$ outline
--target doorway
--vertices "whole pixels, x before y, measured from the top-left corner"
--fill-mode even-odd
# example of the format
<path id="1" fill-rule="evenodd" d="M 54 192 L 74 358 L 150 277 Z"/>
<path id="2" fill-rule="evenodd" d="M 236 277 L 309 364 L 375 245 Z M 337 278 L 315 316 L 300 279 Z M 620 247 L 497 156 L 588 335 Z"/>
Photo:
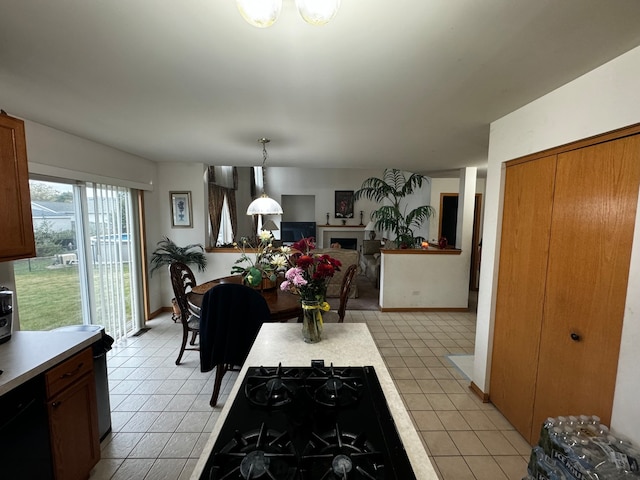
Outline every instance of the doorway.
<path id="1" fill-rule="evenodd" d="M 458 193 L 441 193 L 440 198 L 440 210 L 438 234 L 438 239 L 445 237 L 448 245 L 452 248 L 456 245 L 456 241 L 458 210 Z M 479 287 L 479 278 L 481 255 L 481 238 L 480 234 L 481 212 L 482 194 L 476 192 L 475 197 L 473 225 L 471 261 L 469 287 L 471 291 L 477 291 Z"/>

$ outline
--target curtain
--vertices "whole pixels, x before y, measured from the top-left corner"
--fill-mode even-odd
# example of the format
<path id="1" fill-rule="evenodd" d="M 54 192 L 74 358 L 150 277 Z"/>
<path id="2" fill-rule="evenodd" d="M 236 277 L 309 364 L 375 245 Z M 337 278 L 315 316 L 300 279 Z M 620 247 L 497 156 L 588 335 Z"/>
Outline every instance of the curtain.
<path id="1" fill-rule="evenodd" d="M 238 228 L 237 208 L 236 191 L 238 187 L 238 172 L 236 167 L 227 167 L 209 166 L 207 172 L 209 199 L 208 208 L 211 227 L 209 243 L 211 247 L 215 247 L 220 234 L 222 222 L 225 221 L 223 213 L 224 201 L 226 199 L 229 210 L 229 224 L 225 224 L 231 231 L 233 239 L 235 239 Z"/>

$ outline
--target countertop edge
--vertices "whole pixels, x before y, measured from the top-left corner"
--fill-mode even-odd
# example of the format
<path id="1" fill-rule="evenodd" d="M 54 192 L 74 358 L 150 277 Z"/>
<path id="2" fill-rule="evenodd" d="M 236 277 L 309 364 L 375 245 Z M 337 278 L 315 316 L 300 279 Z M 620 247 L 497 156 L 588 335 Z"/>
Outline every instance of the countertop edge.
<path id="1" fill-rule="evenodd" d="M 90 346 L 102 336 L 101 331 L 93 332 L 18 331 L 13 333 L 11 339 L 0 346 L 0 366 L 4 371 L 0 378 L 0 395 L 4 395 L 13 389 L 43 373 L 78 352 Z M 18 358 L 26 353 L 17 349 L 36 348 L 42 347 L 44 344 L 45 348 L 41 348 L 38 355 L 33 355 L 32 361 L 13 362 L 22 364 L 15 367 L 11 366 L 7 369 L 5 362 L 9 362 L 9 357 Z M 50 342 L 55 335 L 55 343 L 43 344 L 43 342 Z"/>

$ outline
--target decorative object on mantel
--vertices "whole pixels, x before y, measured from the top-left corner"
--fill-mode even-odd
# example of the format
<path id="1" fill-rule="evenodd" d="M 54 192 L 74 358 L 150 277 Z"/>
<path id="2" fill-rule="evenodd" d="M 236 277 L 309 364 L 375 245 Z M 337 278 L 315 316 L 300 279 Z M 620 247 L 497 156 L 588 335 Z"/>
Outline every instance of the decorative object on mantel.
<path id="1" fill-rule="evenodd" d="M 231 271 L 232 274 L 241 274 L 245 284 L 251 287 L 263 290 L 273 289 L 277 287 L 277 279 L 278 273 L 283 272 L 287 264 L 287 259 L 281 248 L 273 247 L 272 241 L 273 239 L 271 232 L 263 230 L 257 238 L 257 244 L 253 245 L 249 239 L 245 237 L 241 238 L 239 242 L 234 243 L 234 247 L 241 251 L 240 257 L 235 261 Z M 246 266 L 239 266 L 244 263 L 249 264 Z"/>
<path id="2" fill-rule="evenodd" d="M 341 221 L 343 226 L 346 225 L 346 219 L 342 219 Z"/>
<path id="3" fill-rule="evenodd" d="M 236 0 L 237 6 L 243 18 L 250 24 L 259 28 L 267 28 L 274 24 L 277 20 L 280 14 L 282 7 L 282 0 Z M 305 22 L 311 25 L 318 26 L 324 25 L 330 21 L 335 17 L 340 6 L 341 0 L 296 0 L 296 6 L 299 13 Z"/>
<path id="4" fill-rule="evenodd" d="M 315 343 L 320 342 L 323 324 L 321 312 L 330 310 L 329 304 L 325 301 L 327 286 L 336 271 L 340 271 L 341 263 L 340 261 L 325 254 L 314 254 L 315 244 L 313 238 L 305 238 L 293 244 L 288 254 L 288 263 L 290 267 L 285 274 L 285 279 L 280 286 L 281 290 L 290 292 L 300 296 L 303 312 L 303 325 L 302 329 L 303 339 L 306 343 Z"/>
<path id="5" fill-rule="evenodd" d="M 429 182 L 428 177 L 417 174 L 412 174 L 407 178 L 404 172 L 396 169 L 385 169 L 382 178 L 372 177 L 365 180 L 360 189 L 355 192 L 354 199 L 366 198 L 380 204 L 386 201 L 387 205 L 384 205 L 372 212 L 371 217 L 376 230 L 393 232 L 395 236 L 394 243 L 400 248 L 413 248 L 425 239 L 420 236 L 414 236 L 413 228 L 418 228 L 427 220 L 433 216 L 435 212 L 432 206 L 426 205 L 419 206 L 406 213 L 407 203 L 404 199 L 422 186 L 423 182 Z"/>
<path id="6" fill-rule="evenodd" d="M 440 237 L 438 241 L 438 245 L 440 249 L 446 249 L 448 244 L 448 241 L 446 237 Z"/>
<path id="7" fill-rule="evenodd" d="M 326 224 L 327 226 L 331 224 L 329 222 L 330 214 L 328 211 L 326 214 Z"/>
<path id="8" fill-rule="evenodd" d="M 360 214 L 360 221 L 359 225 L 361 226 L 365 225 L 363 223 L 363 213 L 364 213 L 361 209 Z"/>
<path id="9" fill-rule="evenodd" d="M 280 215 L 284 213 L 279 203 L 266 195 L 265 190 L 265 186 L 266 176 L 265 172 L 266 168 L 266 161 L 268 157 L 266 148 L 266 144 L 270 142 L 270 139 L 264 138 L 257 140 L 262 144 L 263 150 L 262 175 L 262 194 L 250 203 L 247 209 L 247 215 Z"/>

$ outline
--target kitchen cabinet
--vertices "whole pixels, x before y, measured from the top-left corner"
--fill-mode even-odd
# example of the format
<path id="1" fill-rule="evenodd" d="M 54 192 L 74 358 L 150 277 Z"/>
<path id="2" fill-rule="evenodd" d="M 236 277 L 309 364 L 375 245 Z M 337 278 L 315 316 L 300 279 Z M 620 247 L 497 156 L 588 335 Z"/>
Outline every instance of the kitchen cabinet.
<path id="1" fill-rule="evenodd" d="M 640 136 L 619 132 L 616 138 L 593 139 L 591 144 L 561 147 L 552 153 L 509 163 L 506 169 L 502 232 L 489 399 L 531 444 L 537 441 L 541 424 L 546 417 L 562 415 L 597 414 L 605 424 L 610 424 L 633 236 L 640 181 Z"/>
<path id="2" fill-rule="evenodd" d="M 100 450 L 92 351 L 89 347 L 45 373 L 45 380 L 47 392 L 47 404 L 52 452 L 54 476 L 56 480 L 74 480 L 87 479 L 91 470 L 100 459 Z"/>
<path id="3" fill-rule="evenodd" d="M 0 206 L 0 226 L 0 261 L 32 257 L 36 255 L 31 213 L 25 133 L 23 121 L 0 113 L 0 173 Z"/>

